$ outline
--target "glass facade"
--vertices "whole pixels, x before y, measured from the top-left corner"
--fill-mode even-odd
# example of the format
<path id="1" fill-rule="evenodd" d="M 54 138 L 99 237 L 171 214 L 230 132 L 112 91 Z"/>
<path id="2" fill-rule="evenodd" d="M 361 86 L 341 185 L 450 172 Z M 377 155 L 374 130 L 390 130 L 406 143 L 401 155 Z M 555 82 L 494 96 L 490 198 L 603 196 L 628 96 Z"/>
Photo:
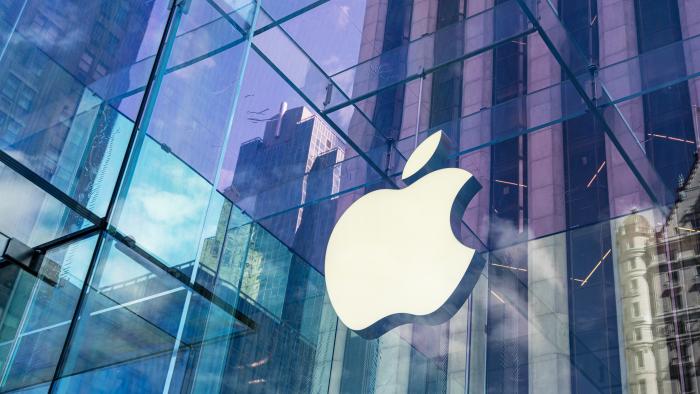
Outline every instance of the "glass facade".
<path id="1" fill-rule="evenodd" d="M 700 393 L 700 78 L 700 2 L 689 0 L 0 0 L 0 392 L 27 393 L 577 393 Z M 438 325 L 406 324 L 370 341 L 347 329 L 337 317 L 325 288 L 324 257 L 332 226 L 352 203 L 372 190 L 404 187 L 400 172 L 418 143 L 440 129 L 450 138 L 449 165 L 470 171 L 483 187 L 466 209 L 455 235 L 488 263 L 468 300 L 450 320 Z"/>

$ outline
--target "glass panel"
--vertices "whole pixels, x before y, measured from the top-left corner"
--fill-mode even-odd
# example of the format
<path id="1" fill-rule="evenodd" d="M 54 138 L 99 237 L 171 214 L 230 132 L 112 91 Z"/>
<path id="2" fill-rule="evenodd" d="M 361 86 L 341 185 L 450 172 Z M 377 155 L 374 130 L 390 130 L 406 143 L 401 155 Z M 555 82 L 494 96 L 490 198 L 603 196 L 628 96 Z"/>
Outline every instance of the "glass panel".
<path id="1" fill-rule="evenodd" d="M 196 282 L 204 286 L 210 290 L 214 288 L 214 284 L 219 266 L 219 262 L 225 246 L 227 232 L 229 223 L 233 220 L 232 215 L 236 214 L 232 212 L 233 204 L 220 194 L 215 193 L 207 216 L 202 234 L 202 243 L 199 260 L 198 272 L 196 276 Z M 191 276 L 191 272 L 187 270 L 188 276 Z"/>
<path id="2" fill-rule="evenodd" d="M 339 85 L 341 90 L 354 99 L 363 98 L 373 95 L 378 91 L 391 85 L 418 78 L 422 72 L 431 72 L 443 65 L 468 58 L 490 49 L 498 43 L 509 42 L 531 31 L 529 24 L 523 23 L 524 16 L 516 0 L 497 3 L 495 7 L 421 37 L 409 43 L 383 53 L 378 56 L 362 62 L 348 69 L 332 75 L 332 79 Z M 438 52 L 445 57 L 434 56 L 433 51 L 437 42 L 455 45 L 454 49 Z M 495 26 L 496 14 L 498 15 L 499 26 Z M 454 37 L 464 37 L 455 41 Z"/>
<path id="3" fill-rule="evenodd" d="M 251 216 L 257 219 L 288 210 L 332 194 L 358 187 L 358 185 L 378 179 L 381 175 L 367 164 L 329 122 L 311 109 L 308 105 L 256 52 L 251 52 L 233 125 L 233 132 L 228 147 L 218 189 Z M 386 144 L 373 147 L 372 155 L 384 162 L 386 158 Z M 285 237 L 295 229 L 288 227 L 284 229 L 269 229 L 279 237 Z"/>
<path id="4" fill-rule="evenodd" d="M 372 1 L 362 0 L 331 0 L 323 2 L 317 6 L 285 22 L 281 26 L 289 35 L 318 65 L 326 73 L 331 75 L 350 67 L 356 64 L 361 55 L 362 39 L 362 28 L 365 17 L 370 17 Z M 314 22 L 321 20 L 329 23 L 319 24 Z M 268 9 L 268 5 L 263 4 L 263 9 Z"/>
<path id="5" fill-rule="evenodd" d="M 284 296 L 292 260 L 292 254 L 285 245 L 280 242 L 268 232 L 259 226 L 254 226 L 252 232 L 244 269 L 242 275 L 240 288 L 241 294 L 254 303 L 273 317 L 280 319 L 285 300 Z"/>
<path id="6" fill-rule="evenodd" d="M 83 285 L 92 256 L 95 250 L 97 235 L 51 250 L 44 255 L 39 279 L 13 265 L 7 265 L 0 269 L 2 280 L 2 319 L 0 325 L 0 352 L 2 363 L 2 378 L 1 382 L 3 391 L 28 388 L 37 385 L 36 392 L 44 392 L 53 377 Z"/>
<path id="7" fill-rule="evenodd" d="M 5 165 L 0 164 L 0 222 L 0 231 L 9 237 L 14 238 L 30 246 L 36 246 L 89 226 L 91 222 L 81 216 Z"/>
<path id="8" fill-rule="evenodd" d="M 585 94 L 592 104 L 602 106 L 601 117 L 605 124 L 608 137 L 617 149 L 622 159 L 626 161 L 634 176 L 638 178 L 641 185 L 655 202 L 662 205 L 671 203 L 674 199 L 670 191 L 648 159 L 640 143 L 640 139 L 630 127 L 628 121 L 616 105 L 609 105 L 611 100 L 606 88 L 596 77 L 596 73 L 590 74 L 596 69 L 590 67 L 587 58 L 578 46 L 570 37 L 568 32 L 561 22 L 557 13 L 549 2 L 540 4 L 530 0 L 521 2 L 531 15 L 537 15 L 538 21 L 547 37 L 550 51 L 556 52 L 562 60 L 570 74 L 566 77 L 573 77 L 581 90 L 581 95 Z"/>
<path id="9" fill-rule="evenodd" d="M 254 226 L 241 280 L 241 297 L 238 302 L 238 309 L 254 321 L 255 330 L 245 335 L 231 336 L 226 363 L 222 367 L 224 379 L 221 387 L 222 391 L 245 392 L 258 390 L 302 392 L 326 392 L 330 372 L 336 319 L 326 294 L 322 276 L 302 260 L 293 254 L 260 226 Z"/>
<path id="10" fill-rule="evenodd" d="M 211 256 L 212 243 L 201 245 L 210 235 L 208 225 L 221 217 L 224 202 L 222 196 L 214 196 L 212 183 L 220 176 L 220 165 L 223 147 L 229 137 L 234 107 L 238 96 L 240 74 L 246 48 L 244 37 L 255 9 L 255 2 L 228 3 L 224 8 L 214 2 L 196 1 L 186 9 L 177 28 L 168 65 L 156 92 L 152 110 L 144 115 L 147 138 L 137 146 L 134 163 L 122 186 L 113 221 L 118 228 L 159 259 L 191 276 L 198 267 L 195 262 L 202 246 L 208 248 L 205 267 L 210 278 L 214 272 L 216 256 Z M 172 248 L 170 242 L 177 239 L 180 247 Z"/>
<path id="11" fill-rule="evenodd" d="M 263 5 L 265 11 L 275 20 L 285 17 L 290 17 L 296 15 L 301 11 L 304 11 L 327 1 L 328 0 L 299 0 L 277 1 L 265 1 Z"/>
<path id="12" fill-rule="evenodd" d="M 608 220 L 636 209 L 648 209 L 654 205 L 623 161 L 616 162 L 615 146 L 605 140 L 605 132 L 600 123 L 587 115 L 577 94 L 573 94 L 574 105 L 566 105 L 569 100 L 563 100 L 564 114 L 556 107 L 547 111 L 540 108 L 540 102 L 559 98 L 559 85 L 534 93 L 526 103 L 533 127 L 524 128 L 507 117 L 515 105 L 523 104 L 523 97 L 509 101 L 456 122 L 453 129 L 440 126 L 434 128 L 458 131 L 463 150 L 459 153 L 453 145 L 450 152 L 453 164 L 469 171 L 480 181 L 482 188 L 465 212 L 461 234 L 463 243 L 478 249 L 522 242 L 583 225 Z M 393 188 L 395 184 L 401 185 L 399 173 L 393 177 L 393 185 L 380 179 L 343 190 L 346 168 L 343 163 L 340 167 L 341 193 L 329 194 L 331 174 L 325 171 L 318 174 L 309 173 L 306 189 L 309 193 L 320 191 L 320 198 L 257 218 L 259 223 L 312 265 L 322 272 L 326 244 L 335 222 L 352 203 L 366 193 L 379 188 Z M 565 139 L 576 142 L 583 138 L 591 141 L 595 135 L 608 150 L 607 155 L 594 156 L 583 153 L 567 160 L 562 151 L 551 153 L 547 149 L 562 145 Z M 528 145 L 527 154 L 538 160 L 517 162 L 514 169 L 522 168 L 524 177 L 517 179 L 517 172 L 510 172 L 509 161 L 517 144 L 525 140 Z M 581 136 L 550 126 L 563 118 L 576 123 Z M 413 150 L 414 136 L 399 141 L 399 148 L 406 148 L 407 156 Z M 503 169 L 491 170 L 491 163 L 501 163 Z M 419 135 L 421 140 L 433 129 Z M 278 200 L 265 194 L 258 196 Z"/>
<path id="13" fill-rule="evenodd" d="M 273 66 L 286 82 L 298 92 L 312 111 L 320 111 L 336 104 L 346 101 L 347 97 L 319 66 L 291 37 L 282 27 L 275 27 L 254 37 L 254 47 L 261 58 L 274 64 Z M 381 130 L 376 125 L 376 120 L 369 116 L 372 107 L 348 106 L 342 110 L 332 114 L 328 117 L 321 116 L 324 122 L 334 129 L 353 149 L 358 150 L 360 154 L 378 151 L 378 147 L 386 148 L 388 144 L 393 153 L 397 153 L 391 145 L 391 137 L 395 130 Z M 387 167 L 385 156 L 381 154 L 377 155 L 372 154 L 368 156 L 378 169 L 383 169 Z M 258 88 L 263 88 L 263 83 L 258 82 Z M 345 157 L 351 156 L 350 152 L 345 152 Z M 273 105 L 266 108 L 275 108 Z"/>
<path id="14" fill-rule="evenodd" d="M 455 145 L 453 154 L 460 156 L 493 144 L 525 134 L 532 133 L 555 124 L 583 115 L 586 110 L 585 104 L 569 81 L 564 82 L 551 86 L 487 107 L 456 120 L 436 125 L 427 130 L 420 130 L 417 140 L 414 133 L 398 141 L 397 148 L 404 157 L 408 157 L 416 146 L 435 130 L 443 130 L 451 139 Z M 527 114 L 527 123 L 525 128 L 518 115 L 524 110 Z"/>
<path id="15" fill-rule="evenodd" d="M 134 114 L 128 107 L 138 107 L 140 94 L 127 101 L 113 100 L 108 104 L 104 101 L 107 97 L 100 95 L 108 90 L 116 93 L 131 91 L 131 80 L 144 81 L 153 60 L 143 60 L 154 53 L 163 30 L 167 8 L 167 0 L 149 2 L 129 1 L 117 4 L 109 0 L 89 2 L 74 0 L 59 4 L 50 1 L 32 0 L 13 4 L 13 9 L 19 9 L 19 21 L 0 57 L 0 148 L 99 216 L 104 215 L 133 124 L 124 113 Z M 139 65 L 128 74 L 123 71 L 135 64 Z"/>
<path id="16" fill-rule="evenodd" d="M 694 79 L 700 76 L 700 61 L 694 61 L 691 55 L 687 61 L 684 68 L 675 63 L 683 52 L 692 54 L 700 44 L 700 37 L 695 36 L 685 40 L 676 42 L 660 48 L 648 51 L 636 57 L 616 63 L 601 69 L 599 74 L 601 79 L 605 84 L 607 93 L 616 102 L 627 100 L 648 92 L 670 86 L 684 80 Z M 641 68 L 644 67 L 646 78 L 642 78 Z"/>
<path id="17" fill-rule="evenodd" d="M 100 253 L 87 296 L 79 314 L 80 318 L 70 342 L 65 364 L 56 386 L 57 392 L 110 392 L 121 391 L 162 392 L 165 384 L 171 381 L 181 386 L 184 372 L 182 364 L 171 364 L 171 357 L 174 352 L 186 358 L 196 355 L 205 341 L 222 336 L 233 335 L 239 330 L 244 330 L 247 326 L 235 320 L 222 320 L 221 316 L 233 313 L 234 308 L 229 304 L 216 299 L 217 307 L 198 293 L 194 293 L 183 283 L 120 243 L 107 236 Z M 192 323 L 183 330 L 181 321 L 188 306 Z M 222 309 L 212 313 L 209 323 L 203 317 L 207 315 L 209 309 Z M 110 341 L 95 341 L 94 338 L 110 338 Z M 202 337 L 206 325 L 209 337 Z"/>
<path id="18" fill-rule="evenodd" d="M 221 20 L 218 11 L 205 1 L 195 1 L 183 18 L 173 45 L 173 51 L 168 63 L 172 70 L 164 76 L 146 132 L 160 143 L 164 144 L 202 176 L 213 183 L 218 167 L 219 159 L 229 128 L 238 91 L 238 86 L 245 47 L 239 26 L 229 23 L 230 18 Z M 196 62 L 183 63 L 183 59 L 202 59 Z M 227 42 L 238 43 L 232 47 L 220 45 Z"/>
<path id="19" fill-rule="evenodd" d="M 250 223 L 250 217 L 244 214 L 234 204 L 229 220 L 229 226 L 226 231 L 226 237 L 220 259 L 219 264 L 218 273 L 214 290 L 215 294 L 230 303 L 235 304 L 237 300 L 241 283 L 243 269 L 244 269 L 253 228 L 254 225 Z"/>
<path id="20" fill-rule="evenodd" d="M 168 42 L 160 42 L 171 1 L 6 0 L 0 2 L 0 201 L 0 249 L 11 236 L 33 246 L 70 234 L 79 237 L 47 253 L 39 279 L 6 260 L 0 264 L 0 392 L 215 392 L 254 393 L 270 392 L 589 393 L 688 393 L 697 391 L 700 228 L 696 144 L 699 127 L 697 6 L 691 1 L 649 0 L 626 2 L 583 0 L 509 0 L 481 1 L 265 0 L 262 13 L 252 0 L 195 0 L 178 2 Z M 488 263 L 470 297 L 451 319 L 436 326 L 405 324 L 374 340 L 366 340 L 337 321 L 323 278 L 326 244 L 336 220 L 359 198 L 381 188 L 406 188 L 400 173 L 415 146 L 438 129 L 450 136 L 449 165 L 470 171 L 482 185 L 453 232 L 458 241 L 478 251 Z M 105 214 L 137 115 L 142 127 L 117 203 L 99 239 L 73 233 L 92 224 L 36 186 L 45 180 L 97 215 Z M 158 45 L 166 49 L 144 112 L 139 113 Z"/>
<path id="21" fill-rule="evenodd" d="M 131 237 L 141 246 L 171 266 L 175 267 L 188 264 L 195 260 L 212 187 L 208 182 L 168 150 L 151 138 L 147 138 L 144 142 L 139 159 L 129 185 L 128 192 L 121 208 L 121 214 L 115 221 L 115 226 L 124 234 Z"/>

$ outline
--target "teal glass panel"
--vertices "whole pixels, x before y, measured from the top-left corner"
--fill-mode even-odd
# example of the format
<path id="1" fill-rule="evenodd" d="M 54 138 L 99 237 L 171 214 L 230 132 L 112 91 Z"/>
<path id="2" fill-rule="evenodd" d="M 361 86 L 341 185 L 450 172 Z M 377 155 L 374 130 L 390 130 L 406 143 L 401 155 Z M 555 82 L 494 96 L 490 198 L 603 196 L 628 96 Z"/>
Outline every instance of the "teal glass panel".
<path id="1" fill-rule="evenodd" d="M 227 362 L 223 370 L 231 376 L 223 381 L 222 390 L 237 392 L 246 392 L 258 390 L 302 392 L 326 392 L 330 378 L 335 330 L 337 320 L 327 297 L 322 277 L 315 269 L 289 251 L 262 228 L 257 225 L 253 231 L 241 283 L 241 296 L 238 300 L 238 310 L 254 322 L 255 329 L 250 334 L 231 337 Z"/>
<path id="2" fill-rule="evenodd" d="M 213 289 L 215 280 L 219 269 L 220 261 L 225 245 L 228 226 L 231 220 L 233 206 L 232 203 L 219 193 L 215 193 L 207 216 L 202 234 L 202 244 L 199 259 L 197 282 L 209 289 Z"/>
<path id="3" fill-rule="evenodd" d="M 254 226 L 252 232 L 241 280 L 240 293 L 274 317 L 280 318 L 285 300 L 284 296 L 289 274 L 290 265 L 292 261 L 292 252 L 272 235 L 259 226 Z"/>
<path id="4" fill-rule="evenodd" d="M 184 364 L 170 361 L 182 355 L 185 360 L 198 354 L 205 342 L 246 329 L 246 325 L 235 320 L 222 320 L 222 313 L 234 314 L 234 307 L 216 298 L 211 302 L 157 265 L 137 254 L 125 245 L 106 235 L 85 301 L 81 307 L 74 334 L 69 344 L 65 363 L 56 386 L 56 392 L 113 392 L 117 391 L 162 392 L 165 386 L 171 383 L 182 386 L 184 377 Z M 185 313 L 189 308 L 192 325 L 184 326 Z M 93 338 L 110 338 L 104 341 L 94 341 Z M 207 321 L 207 314 L 214 316 Z M 221 311 L 209 311 L 218 307 Z"/>
<path id="5" fill-rule="evenodd" d="M 71 243 L 49 251 L 44 255 L 38 278 L 12 265 L 4 265 L 0 270 L 2 281 L 2 320 L 0 324 L 0 348 L 2 375 L 0 383 L 3 391 L 11 391 L 15 389 L 31 389 L 37 392 L 46 392 L 47 385 L 52 381 L 83 285 L 96 244 L 97 235 Z"/>
<path id="6" fill-rule="evenodd" d="M 199 243 L 206 215 L 211 189 L 211 185 L 182 161 L 151 138 L 147 138 L 144 142 L 139 159 L 129 185 L 125 199 L 121 202 L 121 215 L 116 218 L 114 224 L 122 233 L 133 238 L 139 245 L 172 267 L 190 267 L 197 256 Z"/>
<path id="7" fill-rule="evenodd" d="M 244 214 L 235 206 L 233 206 L 226 231 L 226 236 L 221 253 L 214 290 L 215 294 L 221 297 L 228 302 L 235 304 L 238 296 L 241 283 L 242 273 L 244 268 L 248 250 L 250 243 L 251 232 L 254 225 L 250 222 L 250 218 Z"/>

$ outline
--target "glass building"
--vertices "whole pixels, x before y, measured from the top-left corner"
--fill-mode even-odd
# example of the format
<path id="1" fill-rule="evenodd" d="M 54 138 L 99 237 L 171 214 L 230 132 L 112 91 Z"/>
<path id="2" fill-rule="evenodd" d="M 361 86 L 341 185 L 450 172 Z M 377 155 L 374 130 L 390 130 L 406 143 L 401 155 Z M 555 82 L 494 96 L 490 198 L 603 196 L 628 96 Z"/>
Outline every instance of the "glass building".
<path id="1" fill-rule="evenodd" d="M 0 0 L 0 391 L 18 393 L 621 393 L 700 393 L 700 72 L 700 1 L 691 0 Z M 407 324 L 369 341 L 339 322 L 324 286 L 324 258 L 329 235 L 340 215 L 362 195 L 378 189 L 402 188 L 402 167 L 419 142 L 440 129 L 450 137 L 449 164 L 471 172 L 483 187 L 464 212 L 456 237 L 483 256 L 487 264 L 469 299 L 450 320 L 438 325 Z"/>

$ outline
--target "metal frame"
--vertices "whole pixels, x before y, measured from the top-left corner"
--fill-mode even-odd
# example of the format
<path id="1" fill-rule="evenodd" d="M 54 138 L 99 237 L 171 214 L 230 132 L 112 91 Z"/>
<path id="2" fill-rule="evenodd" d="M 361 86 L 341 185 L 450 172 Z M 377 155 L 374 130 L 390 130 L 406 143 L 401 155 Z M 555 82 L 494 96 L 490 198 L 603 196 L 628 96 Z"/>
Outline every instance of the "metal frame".
<path id="1" fill-rule="evenodd" d="M 562 69 L 567 78 L 571 81 L 575 89 L 589 110 L 600 123 L 604 130 L 622 158 L 626 163 L 648 195 L 656 205 L 663 207 L 667 202 L 663 196 L 660 198 L 656 192 L 642 175 L 634 164 L 603 115 L 599 110 L 599 106 L 593 99 L 589 97 L 586 91 L 569 65 L 565 62 L 563 57 L 532 11 L 524 0 L 516 0 L 518 4 L 545 44 Z M 570 42 L 572 50 L 580 50 L 571 42 Z M 593 81 L 596 82 L 597 77 L 593 74 Z M 619 111 L 616 106 L 612 104 L 616 111 Z"/>
<path id="2" fill-rule="evenodd" d="M 131 155 L 137 142 L 137 134 L 144 134 L 145 130 L 140 133 L 139 130 L 149 103 L 154 100 L 152 93 L 159 72 L 163 67 L 161 63 L 168 46 L 172 46 L 182 10 L 179 3 L 170 8 L 161 39 L 155 57 L 154 62 L 143 99 L 140 105 L 138 114 L 125 153 L 108 207 L 106 217 L 109 218 L 114 209 L 114 205 L 121 190 L 120 186 L 132 161 Z M 85 303 L 94 275 L 101 249 L 105 239 L 105 231 L 100 231 L 85 277 L 82 289 L 78 298 L 71 322 L 63 344 L 49 388 L 48 392 L 54 392 L 57 382 L 60 378 L 66 365 L 70 344 L 73 339 L 78 323 L 78 317 Z M 142 143 L 143 136 L 139 139 Z"/>
<path id="3" fill-rule="evenodd" d="M 79 314 L 84 306 L 105 240 L 109 237 L 133 252 L 135 257 L 142 258 L 179 281 L 185 286 L 224 310 L 253 330 L 256 323 L 235 307 L 195 281 L 194 277 L 170 267 L 140 247 L 109 224 L 108 219 L 114 218 L 120 194 L 128 189 L 128 175 L 133 172 L 146 132 L 162 80 L 164 76 L 227 50 L 245 42 L 251 45 L 246 51 L 246 57 L 251 49 L 300 96 L 381 178 L 376 183 L 386 182 L 389 186 L 397 187 L 392 175 L 384 170 L 355 143 L 349 135 L 330 119 L 329 114 L 374 96 L 384 90 L 408 83 L 452 64 L 483 53 L 511 40 L 538 33 L 590 111 L 600 122 L 612 142 L 648 195 L 658 204 L 662 201 L 636 167 L 616 136 L 600 110 L 609 106 L 614 106 L 628 98 L 619 99 L 613 102 L 600 104 L 591 98 L 524 0 L 516 0 L 532 26 L 525 31 L 427 69 L 421 73 L 364 94 L 332 107 L 322 110 L 305 95 L 252 41 L 254 36 L 278 27 L 329 80 L 338 91 L 343 92 L 325 72 L 282 27 L 284 23 L 330 1 L 326 0 L 315 1 L 277 20 L 257 29 L 254 22 L 247 33 L 212 0 L 207 0 L 244 37 L 178 65 L 167 69 L 167 62 L 174 43 L 181 16 L 188 1 L 175 1 L 170 10 L 146 85 L 126 93 L 126 96 L 145 91 L 141 102 L 109 202 L 105 216 L 100 217 L 4 151 L 0 150 L 0 162 L 5 165 L 91 223 L 88 227 L 59 237 L 35 247 L 41 253 L 97 235 L 97 241 L 56 368 L 49 390 L 54 392 L 56 383 L 64 371 L 70 345 L 77 327 Z M 299 208 L 295 207 L 248 223 L 256 226 L 259 221 Z M 361 185 L 335 194 L 341 194 L 367 186 Z M 323 198 L 303 205 L 311 205 L 327 199 Z M 215 194 L 217 185 L 215 181 L 212 187 Z M 259 12 L 265 12 L 258 3 Z M 684 80 L 700 75 L 696 73 Z M 240 71 L 242 77 L 245 72 L 243 67 Z M 364 113 L 357 109 L 374 126 Z M 476 239 L 481 240 L 472 232 Z M 520 135 L 533 131 L 529 130 Z"/>

